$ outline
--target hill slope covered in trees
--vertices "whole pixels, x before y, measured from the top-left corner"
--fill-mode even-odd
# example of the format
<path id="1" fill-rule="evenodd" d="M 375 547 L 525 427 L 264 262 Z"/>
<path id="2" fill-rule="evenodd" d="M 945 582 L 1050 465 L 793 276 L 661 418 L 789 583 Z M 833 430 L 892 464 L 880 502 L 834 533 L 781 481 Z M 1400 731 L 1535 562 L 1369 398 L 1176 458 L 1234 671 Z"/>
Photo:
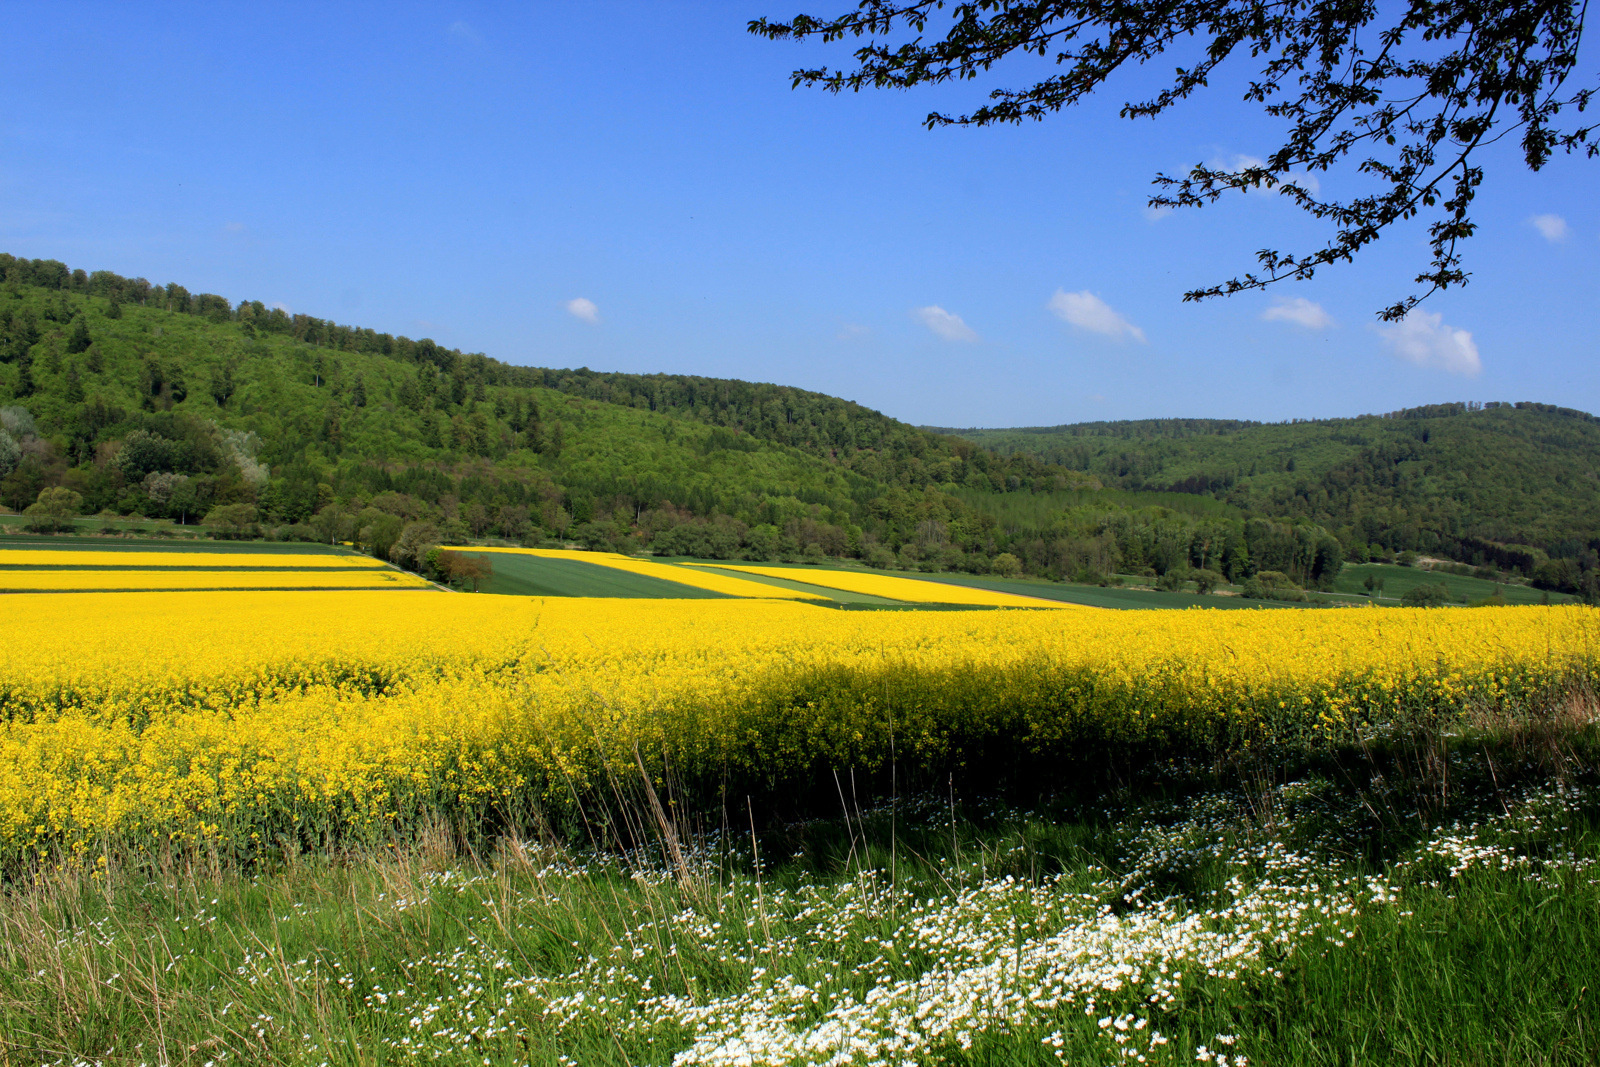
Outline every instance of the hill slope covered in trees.
<path id="1" fill-rule="evenodd" d="M 1600 533 L 1600 418 L 1573 409 L 1526 402 L 1434 405 L 1374 416 L 1267 424 L 1220 420 L 1155 420 L 1089 423 L 1040 428 L 940 430 L 1008 455 L 1027 455 L 1094 477 L 1109 488 L 1190 493 L 1218 499 L 1245 511 L 1309 520 L 1336 529 L 1346 546 L 1433 552 L 1527 569 L 1541 552 L 1576 561 L 1594 552 Z"/>
<path id="2" fill-rule="evenodd" d="M 989 518 L 941 490 L 1076 486 L 1079 480 L 1022 455 L 1008 458 L 905 425 L 847 401 L 786 387 L 680 376 L 638 376 L 521 367 L 412 340 L 143 281 L 0 255 L 0 402 L 10 410 L 10 455 L 0 454 L 0 504 L 21 510 L 45 487 L 63 484 L 82 495 L 83 509 L 193 519 L 220 505 L 249 504 L 268 528 L 300 527 L 325 510 L 376 507 L 407 522 L 432 520 L 445 537 L 568 535 L 593 544 L 730 554 L 739 551 L 845 554 L 896 551 L 925 523 L 923 539 L 964 557 L 1000 555 Z"/>
<path id="3" fill-rule="evenodd" d="M 1242 446 L 1222 432 L 1057 434 L 985 430 L 974 442 L 906 425 L 852 402 L 784 386 L 674 375 L 636 375 L 521 367 L 419 341 L 113 274 L 0 256 L 0 504 L 20 511 L 54 485 L 79 493 L 83 511 L 195 519 L 229 506 L 271 537 L 351 537 L 382 553 L 436 538 L 564 539 L 605 547 L 724 557 L 842 556 L 923 569 L 1012 570 L 1092 581 L 1118 570 L 1169 574 L 1207 568 L 1235 577 L 1277 570 L 1306 585 L 1327 584 L 1346 556 L 1449 544 L 1472 551 L 1466 532 L 1497 553 L 1506 541 L 1535 543 L 1495 559 L 1533 574 L 1552 547 L 1575 568 L 1560 581 L 1576 589 L 1592 549 L 1559 503 L 1537 498 L 1500 509 L 1502 528 L 1450 527 L 1462 505 L 1435 506 L 1406 479 L 1367 478 L 1388 495 L 1358 524 L 1332 494 L 1302 493 L 1299 480 L 1348 474 L 1353 454 L 1431 438 L 1384 437 L 1323 460 L 1349 442 L 1289 439 L 1314 423 L 1262 428 L 1290 436 Z M 1585 422 L 1575 436 L 1544 435 L 1562 465 L 1594 453 Z M 1503 488 L 1478 484 L 1477 508 L 1488 515 Z M 1235 452 L 1194 450 L 1195 437 L 1226 441 Z M 1230 479 L 1225 487 L 1192 480 L 1220 470 Z"/>

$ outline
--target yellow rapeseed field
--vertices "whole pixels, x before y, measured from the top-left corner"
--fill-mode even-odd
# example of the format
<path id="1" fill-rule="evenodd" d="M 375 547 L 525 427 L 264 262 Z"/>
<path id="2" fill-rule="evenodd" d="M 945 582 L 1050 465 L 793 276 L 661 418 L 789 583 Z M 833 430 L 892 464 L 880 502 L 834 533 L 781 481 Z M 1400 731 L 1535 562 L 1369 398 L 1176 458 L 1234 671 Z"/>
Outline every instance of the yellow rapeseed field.
<path id="1" fill-rule="evenodd" d="M 1582 607 L 1433 610 L 1026 612 L 842 612 L 799 602 L 410 596 L 361 591 L 30 595 L 25 611 L 0 611 L 0 852 L 9 862 L 114 843 L 203 840 L 244 853 L 289 842 L 375 836 L 422 818 L 478 819 L 587 794 L 610 775 L 636 775 L 635 758 L 670 767 L 680 787 L 738 779 L 778 786 L 820 778 L 828 768 L 885 766 L 892 742 L 900 768 L 955 766 L 978 749 L 1048 759 L 1102 745 L 1162 745 L 1193 753 L 1214 745 L 1344 737 L 1421 717 L 1433 722 L 1475 708 L 1516 708 L 1575 682 L 1595 684 L 1600 612 Z"/>
<path id="2" fill-rule="evenodd" d="M 841 590 L 912 603 L 948 604 L 978 606 L 1048 608 L 1081 608 L 1085 606 L 946 583 L 864 572 L 813 568 L 802 570 L 739 564 L 696 564 L 791 580 Z"/>
<path id="3" fill-rule="evenodd" d="M 14 592 L 239 589 L 315 589 L 430 588 L 430 583 L 416 575 L 396 570 L 309 570 L 305 571 L 233 569 L 225 570 L 187 570 L 168 569 L 0 570 L 0 593 Z"/>
<path id="4" fill-rule="evenodd" d="M 386 566 L 382 561 L 365 555 L 302 552 L 290 553 L 257 553 L 213 551 L 126 551 L 83 549 L 20 549 L 0 548 L 0 569 L 15 567 L 126 568 L 146 569 L 175 568 L 342 569 L 380 568 Z"/>
<path id="5" fill-rule="evenodd" d="M 781 599 L 825 599 L 821 596 L 724 575 L 704 573 L 690 567 L 657 562 L 610 552 L 513 548 L 481 548 L 470 546 L 444 546 L 454 551 L 515 553 L 555 559 L 566 559 L 597 565 L 742 598 Z"/>

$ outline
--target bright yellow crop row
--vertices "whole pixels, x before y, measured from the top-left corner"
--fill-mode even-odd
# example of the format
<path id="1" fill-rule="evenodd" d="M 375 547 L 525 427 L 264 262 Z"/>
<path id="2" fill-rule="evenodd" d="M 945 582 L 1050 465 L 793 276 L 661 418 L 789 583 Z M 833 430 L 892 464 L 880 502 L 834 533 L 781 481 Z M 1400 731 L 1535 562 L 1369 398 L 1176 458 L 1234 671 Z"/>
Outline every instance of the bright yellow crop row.
<path id="1" fill-rule="evenodd" d="M 517 553 L 547 558 L 575 560 L 742 598 L 806 600 L 827 599 L 820 594 L 815 595 L 724 575 L 705 573 L 689 567 L 644 560 L 619 553 L 519 548 L 477 548 L 469 546 L 446 546 L 456 551 Z"/>
<path id="2" fill-rule="evenodd" d="M 804 572 L 793 569 L 736 564 L 714 564 L 718 567 L 912 603 L 946 604 L 1001 607 L 1076 608 L 1082 606 L 1047 599 L 1030 597 L 933 581 L 854 571 L 807 568 Z M 694 566 L 714 566 L 708 563 Z"/>
<path id="3" fill-rule="evenodd" d="M 1050 761 L 1135 744 L 1200 755 L 1219 745 L 1327 741 L 1410 721 L 1435 722 L 1476 708 L 1514 710 L 1573 684 L 1599 684 L 1600 611 L 1581 607 L 1510 608 L 1493 611 L 1359 610 L 1307 612 L 839 612 L 799 602 L 383 595 L 378 592 L 199 592 L 29 596 L 26 611 L 0 611 L 0 856 L 14 861 L 59 848 L 85 851 L 104 841 L 211 840 L 245 852 L 283 836 L 380 834 L 416 818 L 471 819 L 574 797 L 667 759 L 681 789 L 751 781 L 778 788 L 807 784 L 834 767 L 883 767 L 894 750 L 902 776 L 916 768 L 960 768 L 972 747 Z"/>
<path id="4" fill-rule="evenodd" d="M 325 571 L 250 570 L 222 571 L 162 569 L 158 570 L 0 570 L 0 593 L 11 592 L 238 589 L 329 589 L 428 588 L 430 584 L 419 576 L 395 570 Z"/>
<path id="5" fill-rule="evenodd" d="M 385 567 L 382 561 L 365 555 L 302 552 L 288 553 L 253 553 L 218 551 L 124 551 L 60 549 L 22 549 L 0 548 L 0 569 L 11 567 L 109 567 L 146 569 L 159 568 L 276 568 L 293 569 L 334 568 L 341 569 Z"/>

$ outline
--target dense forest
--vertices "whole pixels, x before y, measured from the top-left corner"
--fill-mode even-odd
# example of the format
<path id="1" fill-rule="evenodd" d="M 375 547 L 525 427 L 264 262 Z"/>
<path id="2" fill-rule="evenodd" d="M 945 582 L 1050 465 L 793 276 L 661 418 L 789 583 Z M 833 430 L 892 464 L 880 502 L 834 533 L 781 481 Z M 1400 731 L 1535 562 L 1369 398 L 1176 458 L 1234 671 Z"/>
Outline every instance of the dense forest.
<path id="1" fill-rule="evenodd" d="M 1265 570 L 1306 586 L 1326 585 L 1346 558 L 1382 558 L 1407 549 L 1450 552 L 1576 590 L 1595 577 L 1593 518 L 1571 522 L 1575 507 L 1534 494 L 1494 509 L 1507 488 L 1446 473 L 1452 421 L 1499 412 L 1453 412 L 1418 421 L 1420 436 L 1373 434 L 1349 455 L 1332 456 L 1322 437 L 1184 454 L 1186 442 L 1310 428 L 1191 422 L 1104 425 L 1104 430 L 986 431 L 959 437 L 910 426 L 848 401 L 789 387 L 678 375 L 635 375 L 513 366 L 486 356 L 168 285 L 0 254 L 0 505 L 21 512 L 55 486 L 71 490 L 82 513 L 165 517 L 249 536 L 354 540 L 380 554 L 414 564 L 419 548 L 449 540 L 571 541 L 598 547 L 723 558 L 853 557 L 881 567 L 1017 571 L 1093 582 L 1120 571 L 1167 577 L 1202 569 L 1237 580 Z M 1536 490 L 1558 472 L 1583 466 L 1591 500 L 1599 428 L 1553 409 L 1536 411 L 1543 429 L 1510 422 L 1549 457 L 1516 475 Z M 1435 474 L 1411 477 L 1419 461 Z"/>
<path id="2" fill-rule="evenodd" d="M 1248 514 L 1264 514 L 1325 525 L 1356 555 L 1419 551 L 1543 575 L 1551 583 L 1570 586 L 1593 568 L 1600 543 L 1600 418 L 1572 409 L 1532 402 L 1439 404 L 1362 417 L 1267 424 L 1227 420 L 1155 420 L 1089 423 L 1040 428 L 940 430 L 1010 456 L 1026 455 L 1092 476 L 1109 488 L 1187 493 L 1227 503 Z"/>

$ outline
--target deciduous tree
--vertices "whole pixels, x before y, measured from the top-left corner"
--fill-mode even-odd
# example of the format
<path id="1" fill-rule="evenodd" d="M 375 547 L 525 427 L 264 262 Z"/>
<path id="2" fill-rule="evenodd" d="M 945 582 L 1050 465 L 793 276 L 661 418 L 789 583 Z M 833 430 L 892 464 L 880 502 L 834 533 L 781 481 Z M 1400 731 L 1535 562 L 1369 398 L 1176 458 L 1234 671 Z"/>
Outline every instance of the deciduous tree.
<path id="1" fill-rule="evenodd" d="M 235 503 L 212 508 L 202 520 L 203 524 L 228 537 L 243 538 L 253 535 L 259 517 L 257 507 L 248 503 Z"/>
<path id="2" fill-rule="evenodd" d="M 29 519 L 28 527 L 36 532 L 53 532 L 73 529 L 72 519 L 81 512 L 82 495 L 68 488 L 57 486 L 42 490 L 36 502 L 24 509 L 24 516 Z"/>

